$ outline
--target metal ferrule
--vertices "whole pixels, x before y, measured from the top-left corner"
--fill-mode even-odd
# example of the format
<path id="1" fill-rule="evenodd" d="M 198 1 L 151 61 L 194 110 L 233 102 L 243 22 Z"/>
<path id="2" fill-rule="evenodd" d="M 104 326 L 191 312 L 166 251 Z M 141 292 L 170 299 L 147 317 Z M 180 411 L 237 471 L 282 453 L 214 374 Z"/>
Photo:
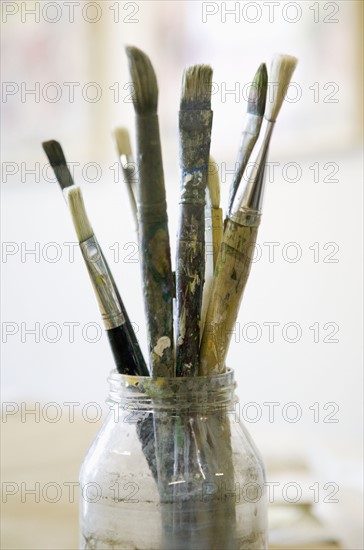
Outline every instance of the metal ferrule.
<path id="1" fill-rule="evenodd" d="M 261 212 L 264 190 L 265 174 L 265 164 L 270 140 L 275 123 L 264 118 L 262 124 L 260 134 L 256 144 L 252 152 L 242 178 L 246 182 L 245 187 L 241 185 L 236 194 L 231 211 L 231 216 L 236 215 L 239 211 L 243 212 L 250 211 L 258 213 Z"/>
<path id="2" fill-rule="evenodd" d="M 99 307 L 106 330 L 114 329 L 126 322 L 120 306 L 115 290 L 110 273 L 107 267 L 100 247 L 95 236 L 93 236 L 79 244 L 92 282 L 97 299 Z"/>

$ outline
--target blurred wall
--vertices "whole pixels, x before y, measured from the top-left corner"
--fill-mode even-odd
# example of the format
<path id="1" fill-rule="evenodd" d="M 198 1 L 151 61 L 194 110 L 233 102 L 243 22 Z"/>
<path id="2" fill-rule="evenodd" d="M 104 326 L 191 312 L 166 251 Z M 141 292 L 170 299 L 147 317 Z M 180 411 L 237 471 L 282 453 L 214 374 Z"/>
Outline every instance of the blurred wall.
<path id="1" fill-rule="evenodd" d="M 260 62 L 269 62 L 276 51 L 296 55 L 300 60 L 280 115 L 271 146 L 266 198 L 256 255 L 227 362 L 236 369 L 239 394 L 248 426 L 265 455 L 300 454 L 302 450 L 328 446 L 330 457 L 341 456 L 343 445 L 356 458 L 362 431 L 362 288 L 362 208 L 362 1 L 329 2 L 104 2 L 2 2 L 2 265 L 2 396 L 4 403 L 41 403 L 94 402 L 103 404 L 107 390 L 106 377 L 113 364 L 64 201 L 41 147 L 42 140 L 59 139 L 74 170 L 75 181 L 82 186 L 90 218 L 111 266 L 144 350 L 146 342 L 136 239 L 110 130 L 119 125 L 130 128 L 134 152 L 134 116 L 124 46 L 131 43 L 145 50 L 153 62 L 159 82 L 159 113 L 172 241 L 176 232 L 179 181 L 177 117 L 182 70 L 186 65 L 204 62 L 214 67 L 212 153 L 219 167 L 223 207 L 227 200 L 245 110 L 247 89 Z M 336 476 L 345 482 L 345 473 L 340 469 Z M 11 461 L 11 442 L 7 451 Z"/>

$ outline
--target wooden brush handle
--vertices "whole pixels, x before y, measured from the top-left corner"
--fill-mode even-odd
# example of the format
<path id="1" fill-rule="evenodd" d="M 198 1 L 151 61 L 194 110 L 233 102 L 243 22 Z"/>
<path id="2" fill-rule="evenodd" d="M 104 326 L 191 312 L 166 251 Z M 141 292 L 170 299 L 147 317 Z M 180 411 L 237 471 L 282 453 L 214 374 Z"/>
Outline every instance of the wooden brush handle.
<path id="1" fill-rule="evenodd" d="M 177 321 L 176 334 L 176 376 L 193 376 L 197 374 L 199 362 L 201 308 L 205 270 L 205 205 L 208 163 L 211 137 L 212 115 L 212 110 L 196 110 L 192 109 L 179 112 L 180 148 L 180 160 L 182 171 L 181 194 L 180 204 L 181 204 L 177 246 L 176 279 Z"/>
<path id="2" fill-rule="evenodd" d="M 223 216 L 221 208 L 212 208 L 211 212 L 212 216 L 212 223 L 213 245 L 213 264 L 215 270 L 217 262 L 218 257 L 223 236 Z"/>
<path id="3" fill-rule="evenodd" d="M 225 372 L 225 360 L 229 345 L 233 328 L 236 320 L 245 286 L 248 278 L 257 235 L 258 227 L 248 227 L 235 222 L 229 219 L 226 226 L 215 271 L 213 286 L 201 343 L 200 356 L 200 375 L 211 375 Z"/>
<path id="4" fill-rule="evenodd" d="M 150 368 L 152 376 L 174 376 L 173 331 L 173 300 L 174 288 L 171 261 L 167 212 L 158 118 L 156 114 L 137 115 L 137 158 L 138 172 L 137 195 L 141 267 L 143 280 L 144 300 L 147 322 L 147 330 Z"/>
<path id="5" fill-rule="evenodd" d="M 144 298 L 147 321 L 147 331 L 151 369 L 153 376 L 174 376 L 173 337 L 173 279 L 171 267 L 168 229 L 167 220 L 147 223 L 144 216 L 140 238 L 141 264 L 144 289 Z"/>
<path id="6" fill-rule="evenodd" d="M 122 374 L 145 376 L 149 376 L 149 372 L 144 362 L 141 363 L 134 347 L 125 324 L 106 331 L 114 358 L 118 372 Z"/>
<path id="7" fill-rule="evenodd" d="M 204 211 L 204 205 L 182 205 L 181 211 L 180 232 L 178 243 L 176 273 L 177 325 L 176 356 L 176 376 L 193 376 L 197 374 L 200 342 L 200 322 L 203 288 L 205 272 Z"/>

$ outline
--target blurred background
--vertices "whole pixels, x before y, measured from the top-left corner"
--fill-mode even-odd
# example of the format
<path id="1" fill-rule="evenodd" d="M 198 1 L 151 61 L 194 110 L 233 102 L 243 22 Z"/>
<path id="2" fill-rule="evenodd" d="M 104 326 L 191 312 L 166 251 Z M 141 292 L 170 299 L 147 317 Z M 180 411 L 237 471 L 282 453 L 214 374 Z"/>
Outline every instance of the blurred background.
<path id="1" fill-rule="evenodd" d="M 125 2 L 118 1 L 82 2 L 2 2 L 2 185 L 1 189 L 2 275 L 1 325 L 2 329 L 2 549 L 77 548 L 77 483 L 79 466 L 106 413 L 107 377 L 113 363 L 67 209 L 41 146 L 42 140 L 60 140 L 77 183 L 82 187 L 89 215 L 145 352 L 146 337 L 136 237 L 111 132 L 117 125 L 129 128 L 134 146 L 134 115 L 124 45 L 133 44 L 148 52 L 159 82 L 159 115 L 172 244 L 175 251 L 179 183 L 177 118 L 182 71 L 188 64 L 209 63 L 214 69 L 212 99 L 214 113 L 211 152 L 219 168 L 223 207 L 227 200 L 243 122 L 249 85 L 259 64 L 281 51 L 300 58 L 271 142 L 264 212 L 255 258 L 230 349 L 228 363 L 236 372 L 241 415 L 263 455 L 269 480 L 276 483 L 270 510 L 271 548 L 331 548 L 362 549 L 362 290 L 363 2 L 357 1 Z"/>

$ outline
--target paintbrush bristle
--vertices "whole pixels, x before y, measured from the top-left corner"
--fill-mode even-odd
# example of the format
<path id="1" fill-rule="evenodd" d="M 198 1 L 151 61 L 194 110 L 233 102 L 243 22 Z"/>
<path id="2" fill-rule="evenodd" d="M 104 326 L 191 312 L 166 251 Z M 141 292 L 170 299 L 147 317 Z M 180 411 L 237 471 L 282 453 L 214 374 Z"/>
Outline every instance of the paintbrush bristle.
<path id="1" fill-rule="evenodd" d="M 181 109 L 195 109 L 202 110 L 211 108 L 211 96 L 212 76 L 213 72 L 211 67 L 207 65 L 194 65 L 184 70 L 182 81 L 181 104 L 180 103 Z"/>
<path id="2" fill-rule="evenodd" d="M 124 155 L 128 157 L 132 155 L 130 140 L 128 129 L 120 127 L 116 127 L 113 132 L 116 143 L 119 156 Z"/>
<path id="3" fill-rule="evenodd" d="M 50 141 L 43 142 L 42 146 L 53 169 L 56 176 L 58 182 L 62 189 L 70 186 L 74 184 L 72 177 L 69 170 L 67 166 L 66 160 L 61 146 L 56 140 L 48 140 Z"/>
<path id="4" fill-rule="evenodd" d="M 126 52 L 128 59 L 130 75 L 133 83 L 133 91 L 132 95 L 135 111 L 139 114 L 156 113 L 158 101 L 158 86 L 155 72 L 148 56 L 138 48 L 130 46 L 126 46 Z"/>
<path id="5" fill-rule="evenodd" d="M 254 77 L 252 85 L 249 92 L 248 104 L 247 113 L 263 117 L 265 110 L 266 100 L 268 81 L 268 77 L 266 65 L 263 62 L 259 67 Z"/>
<path id="6" fill-rule="evenodd" d="M 93 232 L 92 227 L 88 219 L 84 204 L 81 188 L 74 186 L 69 189 L 67 196 L 68 203 L 71 215 L 76 232 L 80 243 L 81 243 L 93 236 Z"/>
<path id="7" fill-rule="evenodd" d="M 293 73 L 298 61 L 295 57 L 286 55 L 276 54 L 273 58 L 271 66 L 271 70 L 269 80 L 269 91 L 265 114 L 265 118 L 270 121 L 275 122 L 283 102 Z"/>
<path id="8" fill-rule="evenodd" d="M 210 156 L 208 167 L 208 189 L 212 208 L 220 208 L 220 186 L 218 170 L 218 166 L 212 157 Z"/>

